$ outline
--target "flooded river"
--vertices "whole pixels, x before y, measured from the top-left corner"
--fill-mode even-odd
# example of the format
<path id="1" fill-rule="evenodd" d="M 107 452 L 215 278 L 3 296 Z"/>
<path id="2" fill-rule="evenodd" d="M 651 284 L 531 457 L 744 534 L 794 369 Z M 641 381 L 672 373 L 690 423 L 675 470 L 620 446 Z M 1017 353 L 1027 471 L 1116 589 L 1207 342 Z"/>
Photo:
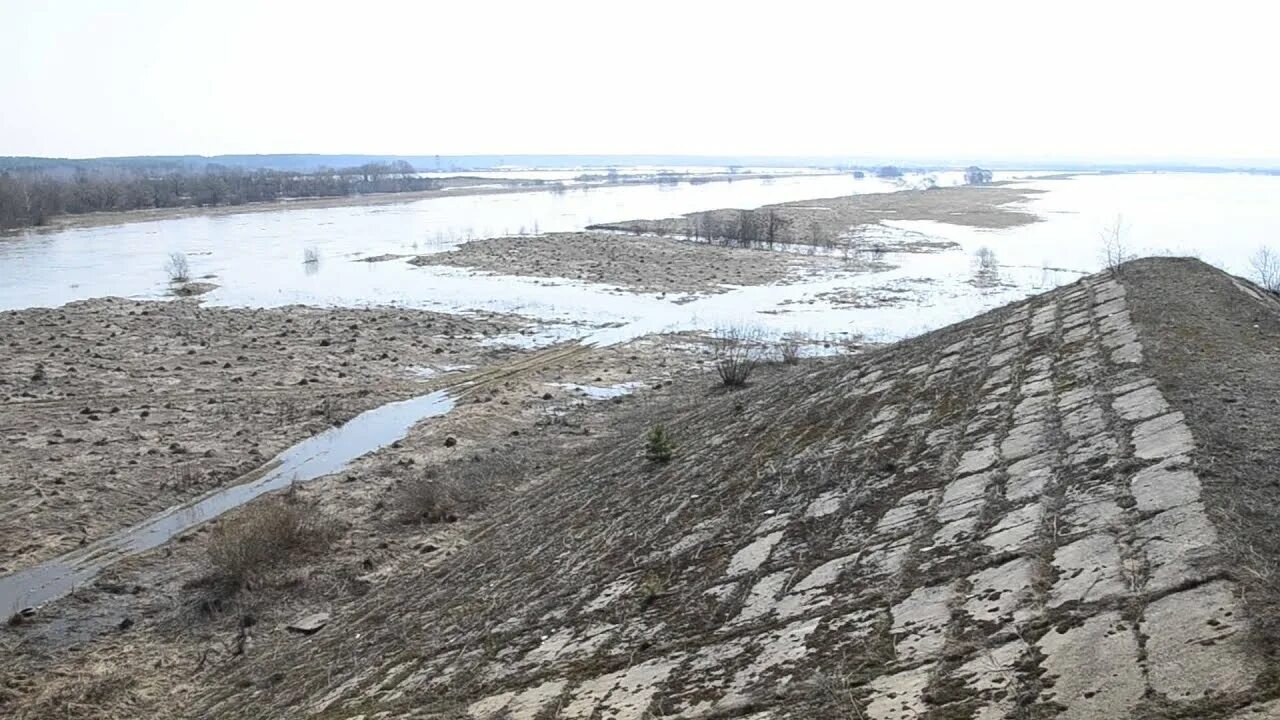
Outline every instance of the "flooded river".
<path id="1" fill-rule="evenodd" d="M 1234 174 L 1127 174 L 1024 181 L 1046 191 L 1028 203 L 1045 221 L 1017 228 L 985 230 L 938 223 L 886 222 L 888 235 L 918 233 L 959 243 L 962 249 L 933 254 L 888 254 L 891 270 L 871 273 L 836 272 L 796 284 L 736 289 L 690 302 L 573 281 L 480 274 L 457 268 L 409 266 L 404 260 L 370 263 L 357 260 L 385 254 L 410 255 L 445 251 L 470 238 L 581 229 L 593 223 L 672 216 L 717 207 L 754 207 L 771 203 L 901 189 L 887 180 L 835 175 L 661 186 L 632 186 L 438 198 L 388 205 L 285 210 L 178 219 L 28 235 L 0 242 L 0 309 L 47 306 L 100 296 L 163 298 L 168 288 L 163 263 L 170 252 L 186 253 L 194 277 L 208 276 L 220 287 L 203 298 L 210 305 L 272 307 L 290 304 L 359 306 L 391 305 L 449 311 L 486 310 L 518 313 L 542 324 L 536 343 L 581 336 L 603 344 L 657 331 L 703 329 L 746 322 L 773 333 L 796 332 L 815 338 L 861 335 L 875 340 L 900 338 L 945 325 L 1101 268 L 1100 231 L 1120 217 L 1131 252 L 1142 254 L 1195 254 L 1234 273 L 1248 272 L 1247 257 L 1264 243 L 1280 244 L 1280 177 Z M 976 278 L 974 253 L 983 246 L 995 252 L 997 277 Z M 866 299 L 856 307 L 834 304 L 823 296 L 854 289 Z M 938 184 L 955 184 L 957 172 L 932 176 Z M 302 262 L 308 249 L 319 254 L 319 263 Z"/>

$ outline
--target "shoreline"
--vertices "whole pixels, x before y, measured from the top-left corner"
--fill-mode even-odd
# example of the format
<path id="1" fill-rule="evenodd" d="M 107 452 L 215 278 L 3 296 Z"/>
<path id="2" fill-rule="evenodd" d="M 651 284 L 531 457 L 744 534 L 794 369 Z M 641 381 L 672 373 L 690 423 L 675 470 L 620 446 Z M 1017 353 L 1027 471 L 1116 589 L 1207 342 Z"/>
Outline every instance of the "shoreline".
<path id="1" fill-rule="evenodd" d="M 330 197 L 289 199 L 280 201 L 218 206 L 195 206 L 142 209 L 56 216 L 47 225 L 17 228 L 0 231 L 0 242 L 21 238 L 28 234 L 50 234 L 64 231 L 196 217 L 214 217 L 298 209 L 323 209 L 340 207 L 377 206 L 448 197 L 550 192 L 568 192 L 601 188 L 661 185 L 665 181 L 655 178 L 646 181 L 556 186 L 551 185 L 537 186 L 487 187 L 482 184 L 469 183 L 433 190 Z M 764 180 L 797 177 L 818 177 L 822 175 L 797 173 L 730 176 L 726 174 L 698 176 L 699 184 L 740 180 Z M 680 183 L 689 183 L 689 178 L 681 178 Z"/>

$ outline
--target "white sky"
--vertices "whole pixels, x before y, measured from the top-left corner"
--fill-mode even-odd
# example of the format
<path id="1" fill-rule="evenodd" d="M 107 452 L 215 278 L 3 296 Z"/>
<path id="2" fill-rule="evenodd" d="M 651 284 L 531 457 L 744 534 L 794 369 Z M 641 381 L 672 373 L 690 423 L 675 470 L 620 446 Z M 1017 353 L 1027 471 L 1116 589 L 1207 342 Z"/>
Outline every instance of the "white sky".
<path id="1" fill-rule="evenodd" d="M 1262 2 L 929 2 L 715 2 L 390 1 L 170 0 L 0 0 L 0 154 L 59 156 L 315 152 L 393 154 L 568 153 L 805 154 L 951 158 L 960 161 L 1007 158 L 1210 160 L 1280 159 L 1275 38 L 1279 12 Z"/>

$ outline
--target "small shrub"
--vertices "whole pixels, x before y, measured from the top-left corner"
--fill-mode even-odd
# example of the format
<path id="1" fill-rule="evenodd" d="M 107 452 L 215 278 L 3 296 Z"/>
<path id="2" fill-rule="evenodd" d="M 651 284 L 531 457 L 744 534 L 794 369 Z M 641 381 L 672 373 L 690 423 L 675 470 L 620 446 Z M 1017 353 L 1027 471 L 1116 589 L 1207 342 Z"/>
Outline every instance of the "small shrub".
<path id="1" fill-rule="evenodd" d="M 646 457 L 651 461 L 657 463 L 667 463 L 674 457 L 675 446 L 666 428 L 661 424 L 655 424 L 648 434 L 646 442 Z"/>
<path id="2" fill-rule="evenodd" d="M 400 520 L 407 523 L 420 522 L 430 523 L 453 522 L 476 504 L 476 495 L 455 479 L 442 476 L 437 468 L 429 468 L 420 474 L 402 483 L 399 490 Z"/>
<path id="3" fill-rule="evenodd" d="M 31 380 L 34 382 L 44 382 L 47 378 L 44 364 L 38 362 L 31 376 Z"/>
<path id="4" fill-rule="evenodd" d="M 784 338 L 779 350 L 782 362 L 787 365 L 798 365 L 800 358 L 800 343 L 796 338 Z"/>
<path id="5" fill-rule="evenodd" d="M 190 463 L 173 469 L 170 482 L 170 486 L 179 490 L 189 490 L 200 487 L 205 479 L 205 473 L 196 463 Z"/>
<path id="6" fill-rule="evenodd" d="M 184 253 L 179 252 L 175 252 L 170 254 L 165 264 L 165 270 L 171 283 L 187 283 L 190 279 L 190 269 L 188 261 Z"/>
<path id="7" fill-rule="evenodd" d="M 637 587 L 638 592 L 642 606 L 647 607 L 659 598 L 663 596 L 667 588 L 667 581 L 658 572 L 650 570 L 644 577 Z"/>
<path id="8" fill-rule="evenodd" d="M 302 500 L 291 491 L 281 496 L 263 498 L 249 505 L 211 531 L 207 553 L 213 569 L 213 578 L 234 589 L 242 587 L 247 583 L 306 554 L 316 553 L 328 548 L 337 537 L 337 527 L 312 504 Z"/>
<path id="9" fill-rule="evenodd" d="M 724 387 L 738 387 L 745 386 L 759 361 L 761 334 L 758 330 L 739 327 L 732 327 L 719 332 L 714 342 L 716 353 L 716 369 Z"/>
<path id="10" fill-rule="evenodd" d="M 424 522 L 428 523 L 451 522 L 482 508 L 493 494 L 517 485 L 523 478 L 527 461 L 520 455 L 494 454 L 471 461 L 458 461 L 442 466 L 429 466 L 417 475 L 402 482 L 397 490 L 396 504 L 399 509 L 398 520 L 408 523 Z"/>

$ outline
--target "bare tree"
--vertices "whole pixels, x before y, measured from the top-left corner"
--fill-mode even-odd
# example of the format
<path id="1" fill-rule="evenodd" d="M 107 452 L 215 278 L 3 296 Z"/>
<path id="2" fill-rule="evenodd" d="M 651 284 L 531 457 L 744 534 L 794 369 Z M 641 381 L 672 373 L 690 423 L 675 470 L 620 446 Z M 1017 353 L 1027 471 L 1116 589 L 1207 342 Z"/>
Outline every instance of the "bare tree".
<path id="1" fill-rule="evenodd" d="M 1120 267 L 1125 263 L 1137 257 L 1128 251 L 1125 236 L 1128 227 L 1124 224 L 1122 215 L 1117 215 L 1113 223 L 1106 227 L 1099 233 L 1102 246 L 1102 251 L 1104 266 L 1112 275 L 1118 274 Z"/>
<path id="2" fill-rule="evenodd" d="M 190 271 L 188 261 L 184 253 L 178 252 L 173 252 L 169 256 L 165 264 L 165 269 L 171 283 L 184 283 L 190 281 Z"/>
<path id="3" fill-rule="evenodd" d="M 1256 253 L 1250 258 L 1250 265 L 1252 269 L 1254 281 L 1269 292 L 1280 294 L 1280 255 L 1265 246 L 1258 249 Z"/>
<path id="4" fill-rule="evenodd" d="M 979 271 L 990 272 L 994 272 L 998 269 L 999 265 L 997 257 L 993 250 L 985 246 L 981 246 L 975 253 L 975 259 L 978 265 Z"/>

